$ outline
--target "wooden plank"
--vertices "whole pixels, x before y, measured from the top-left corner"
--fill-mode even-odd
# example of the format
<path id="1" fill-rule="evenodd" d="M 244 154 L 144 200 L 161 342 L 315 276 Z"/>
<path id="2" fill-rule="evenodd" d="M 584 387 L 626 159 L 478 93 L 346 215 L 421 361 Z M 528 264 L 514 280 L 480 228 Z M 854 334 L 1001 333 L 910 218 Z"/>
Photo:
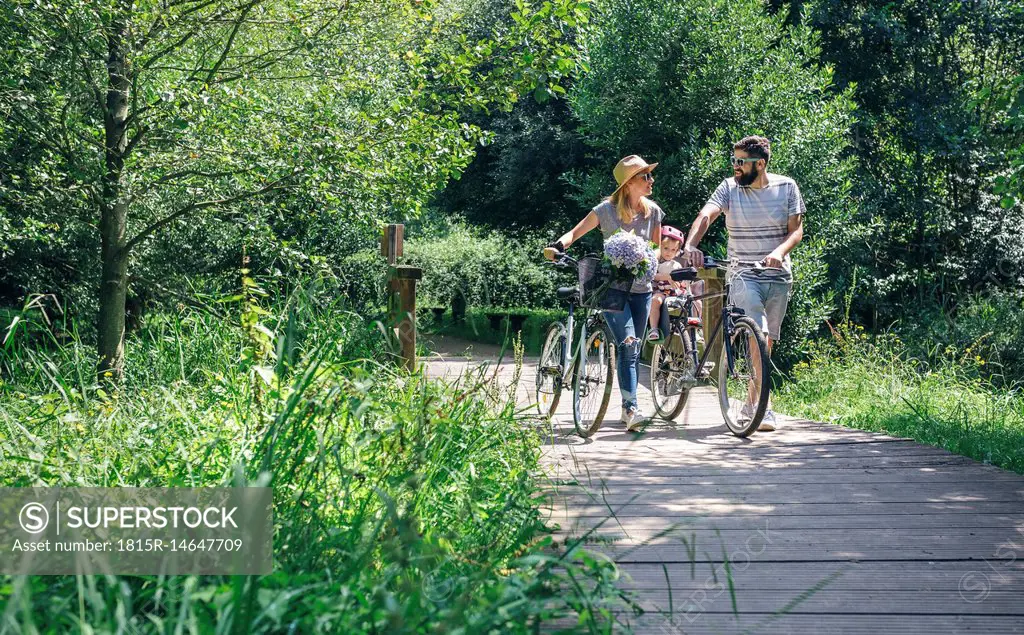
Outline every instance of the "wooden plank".
<path id="1" fill-rule="evenodd" d="M 1024 514 L 936 514 L 900 515 L 896 514 L 828 516 L 814 515 L 800 516 L 782 515 L 778 516 L 756 515 L 736 516 L 704 515 L 608 517 L 607 513 L 603 515 L 583 516 L 568 516 L 558 521 L 563 531 L 577 534 L 596 528 L 606 531 L 625 532 L 636 538 L 670 527 L 730 530 L 755 530 L 768 524 L 774 529 L 806 529 L 838 530 L 864 528 L 869 529 L 913 529 L 920 530 L 940 528 L 983 528 L 1015 531 L 1024 528 Z"/>
<path id="2" fill-rule="evenodd" d="M 906 561 L 830 562 L 768 563 L 752 561 L 744 567 L 733 566 L 731 570 L 734 585 L 737 590 L 749 589 L 762 592 L 769 589 L 808 590 L 829 576 L 835 576 L 828 585 L 829 589 L 885 590 L 930 590 L 934 589 L 971 591 L 976 581 L 993 591 L 1024 591 L 1024 561 Z M 626 585 L 631 588 L 672 589 L 702 588 L 726 578 L 726 572 L 721 563 L 668 567 L 668 576 L 660 563 L 628 563 L 620 566 Z"/>
<path id="3" fill-rule="evenodd" d="M 874 615 L 816 614 L 791 613 L 782 615 L 766 614 L 746 614 L 736 617 L 726 614 L 697 614 L 691 623 L 683 613 L 673 616 L 659 613 L 637 616 L 630 614 L 619 617 L 636 635 L 701 635 L 705 634 L 724 635 L 742 634 L 775 635 L 811 634 L 816 635 L 873 635 L 893 633 L 926 633 L 933 635 L 974 632 L 990 635 L 1007 635 L 1024 633 L 1024 623 L 1019 615 L 1000 616 L 986 615 L 922 615 L 914 613 L 893 613 Z M 577 625 L 574 618 L 554 620 L 544 625 L 546 629 L 571 628 Z"/>
<path id="4" fill-rule="evenodd" d="M 1006 545 L 987 541 L 965 544 L 952 539 L 946 540 L 936 537 L 914 541 L 903 539 L 887 544 L 852 542 L 841 544 L 815 543 L 799 537 L 779 538 L 766 547 L 763 538 L 749 532 L 745 537 L 699 538 L 688 545 L 677 544 L 631 545 L 588 543 L 618 563 L 672 563 L 679 567 L 694 562 L 723 562 L 727 556 L 730 562 L 744 562 L 751 545 L 758 560 L 766 562 L 843 561 L 877 561 L 920 560 L 931 561 L 972 560 L 995 562 L 1004 562 L 993 555 Z M 756 555 L 763 546 L 765 552 Z"/>
<path id="5" fill-rule="evenodd" d="M 975 595 L 962 594 L 957 589 L 943 590 L 915 591 L 870 589 L 864 590 L 834 589 L 826 588 L 819 590 L 807 589 L 736 589 L 736 610 L 741 613 L 771 613 L 781 610 L 798 598 L 804 597 L 797 609 L 803 614 L 840 613 L 848 615 L 888 613 L 898 613 L 912 606 L 915 615 L 1018 615 L 1024 618 L 1024 605 L 1021 601 L 1020 591 L 987 591 L 982 602 L 974 602 Z M 666 612 L 671 608 L 676 614 L 698 613 L 731 615 L 734 609 L 725 579 L 702 588 L 691 589 L 681 588 L 672 590 L 671 599 L 668 589 L 642 589 L 638 603 L 644 610 Z M 827 584 L 827 579 L 821 579 L 820 584 Z"/>
<path id="6" fill-rule="evenodd" d="M 685 476 L 678 472 L 661 475 L 638 474 L 626 476 L 616 472 L 609 474 L 588 476 L 568 472 L 563 476 L 554 476 L 550 487 L 566 487 L 574 485 L 598 489 L 603 485 L 610 489 L 616 489 L 625 486 L 657 485 L 670 486 L 696 486 L 700 487 L 759 484 L 797 485 L 821 483 L 820 471 L 795 469 L 787 470 L 773 470 L 725 471 L 701 474 L 688 472 Z M 828 482 L 838 484 L 855 484 L 892 485 L 926 483 L 940 483 L 956 485 L 983 486 L 995 483 L 1020 484 L 1019 476 L 1000 471 L 994 474 L 965 472 L 943 467 L 933 469 L 905 468 L 896 467 L 871 470 L 838 470 L 831 475 Z"/>
<path id="7" fill-rule="evenodd" d="M 689 487 L 680 486 L 675 492 L 670 488 L 624 488 L 593 491 L 578 487 L 563 487 L 547 492 L 549 496 L 565 501 L 566 505 L 583 504 L 595 500 L 615 505 L 631 503 L 655 504 L 659 503 L 702 502 L 727 502 L 769 505 L 788 503 L 910 503 L 923 501 L 932 502 L 1000 502 L 1024 504 L 1024 490 L 1008 487 L 987 493 L 978 488 L 950 487 L 940 484 L 916 484 L 913 489 L 869 484 L 835 485 L 772 485 Z"/>
<path id="8" fill-rule="evenodd" d="M 804 502 L 763 504 L 739 504 L 728 501 L 654 504 L 648 503 L 634 503 L 608 506 L 598 501 L 567 505 L 565 499 L 558 499 L 556 508 L 544 507 L 548 511 L 559 513 L 552 518 L 581 515 L 608 516 L 611 509 L 617 517 L 643 516 L 648 517 L 668 517 L 682 515 L 706 515 L 737 516 L 763 515 L 772 516 L 811 516 L 815 517 L 884 514 L 1013 514 L 1020 513 L 1022 506 L 1018 503 L 973 502 L 969 503 L 918 502 L 862 503 L 855 505 L 844 503 L 810 503 Z"/>
<path id="9" fill-rule="evenodd" d="M 965 457 L 949 457 L 933 455 L 892 457 L 880 456 L 846 459 L 766 459 L 758 461 L 749 457 L 735 456 L 730 458 L 708 459 L 697 457 L 680 458 L 675 461 L 666 459 L 625 462 L 621 459 L 605 460 L 593 457 L 576 457 L 586 461 L 586 469 L 579 469 L 577 473 L 606 474 L 617 473 L 623 476 L 640 472 L 652 475 L 669 474 L 681 474 L 686 470 L 703 468 L 708 465 L 715 465 L 725 469 L 748 470 L 758 467 L 775 469 L 790 468 L 837 470 L 882 468 L 887 467 L 914 467 L 921 468 L 959 466 L 971 467 L 976 463 Z M 572 457 L 565 456 L 558 459 L 572 466 Z"/>
<path id="10" fill-rule="evenodd" d="M 633 546 L 653 552 L 672 554 L 672 561 L 687 560 L 678 553 L 691 557 L 693 546 L 719 555 L 723 548 L 729 553 L 739 551 L 761 558 L 771 559 L 776 552 L 785 552 L 790 560 L 790 552 L 803 549 L 808 553 L 823 551 L 834 554 L 845 550 L 856 551 L 859 555 L 851 555 L 850 559 L 876 556 L 874 549 L 888 553 L 905 547 L 908 553 L 929 550 L 942 553 L 959 551 L 965 558 L 1012 559 L 1018 551 L 1024 552 L 1024 527 L 1010 528 L 949 527 L 943 528 L 855 527 L 837 531 L 831 528 L 777 528 L 767 519 L 758 527 L 728 529 L 664 525 L 660 528 L 629 531 L 612 521 L 594 531 L 571 532 L 563 529 L 556 534 L 563 542 L 581 537 L 591 544 L 607 544 L 625 553 Z"/>

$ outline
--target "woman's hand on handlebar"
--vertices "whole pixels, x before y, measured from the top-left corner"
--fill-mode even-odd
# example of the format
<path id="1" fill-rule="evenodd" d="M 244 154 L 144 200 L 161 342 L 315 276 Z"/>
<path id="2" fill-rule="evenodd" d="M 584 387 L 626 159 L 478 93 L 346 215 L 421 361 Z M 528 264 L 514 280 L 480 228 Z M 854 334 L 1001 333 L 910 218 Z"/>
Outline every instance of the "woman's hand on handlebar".
<path id="1" fill-rule="evenodd" d="M 543 254 L 546 259 L 553 261 L 561 254 L 563 254 L 565 250 L 564 246 L 561 241 L 556 241 L 546 246 L 543 250 Z"/>

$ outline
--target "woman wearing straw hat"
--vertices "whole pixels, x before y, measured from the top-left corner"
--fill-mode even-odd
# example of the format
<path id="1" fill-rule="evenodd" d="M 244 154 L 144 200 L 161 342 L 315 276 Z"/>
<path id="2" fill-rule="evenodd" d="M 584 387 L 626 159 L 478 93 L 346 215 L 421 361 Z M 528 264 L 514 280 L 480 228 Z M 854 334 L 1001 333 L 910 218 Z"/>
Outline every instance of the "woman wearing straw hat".
<path id="1" fill-rule="evenodd" d="M 575 227 L 545 249 L 545 257 L 553 259 L 556 251 L 562 252 L 588 232 L 599 226 L 605 240 L 619 230 L 630 231 L 649 241 L 659 237 L 664 213 L 659 206 L 648 198 L 652 192 L 654 179 L 651 173 L 658 163 L 648 164 L 638 155 L 630 155 L 620 160 L 612 172 L 619 187 L 611 195 L 596 206 Z M 617 341 L 618 377 L 622 402 L 622 420 L 629 431 L 638 430 L 644 421 L 639 409 L 636 395 L 643 335 L 651 305 L 652 287 L 650 283 L 634 282 L 623 312 L 605 312 L 605 317 Z"/>

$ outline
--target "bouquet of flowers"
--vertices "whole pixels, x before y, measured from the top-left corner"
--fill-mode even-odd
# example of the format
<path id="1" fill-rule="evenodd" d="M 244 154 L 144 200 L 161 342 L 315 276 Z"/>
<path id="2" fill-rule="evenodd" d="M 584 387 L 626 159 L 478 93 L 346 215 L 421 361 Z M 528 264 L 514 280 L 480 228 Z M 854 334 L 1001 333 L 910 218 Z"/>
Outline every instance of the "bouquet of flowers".
<path id="1" fill-rule="evenodd" d="M 636 282 L 643 284 L 650 283 L 654 279 L 658 266 L 657 258 L 653 249 L 648 242 L 631 231 L 629 232 L 619 231 L 607 239 L 604 243 L 604 254 L 614 269 L 623 274 L 634 277 Z"/>

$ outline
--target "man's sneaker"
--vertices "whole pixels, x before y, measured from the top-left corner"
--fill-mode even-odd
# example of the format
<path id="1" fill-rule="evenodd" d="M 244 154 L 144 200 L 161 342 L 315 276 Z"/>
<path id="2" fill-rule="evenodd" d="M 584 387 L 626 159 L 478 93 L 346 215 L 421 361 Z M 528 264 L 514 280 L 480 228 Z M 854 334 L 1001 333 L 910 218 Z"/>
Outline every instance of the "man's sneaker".
<path id="1" fill-rule="evenodd" d="M 766 410 L 760 424 L 759 423 L 758 431 L 776 431 L 776 420 L 775 413 L 771 410 Z"/>
<path id="2" fill-rule="evenodd" d="M 627 413 L 626 427 L 628 432 L 636 432 L 640 430 L 646 420 L 641 414 L 638 408 L 636 409 L 630 409 Z"/>
<path id="3" fill-rule="evenodd" d="M 754 413 L 752 405 L 746 402 L 742 407 L 738 419 L 743 422 L 750 421 L 753 417 Z"/>

